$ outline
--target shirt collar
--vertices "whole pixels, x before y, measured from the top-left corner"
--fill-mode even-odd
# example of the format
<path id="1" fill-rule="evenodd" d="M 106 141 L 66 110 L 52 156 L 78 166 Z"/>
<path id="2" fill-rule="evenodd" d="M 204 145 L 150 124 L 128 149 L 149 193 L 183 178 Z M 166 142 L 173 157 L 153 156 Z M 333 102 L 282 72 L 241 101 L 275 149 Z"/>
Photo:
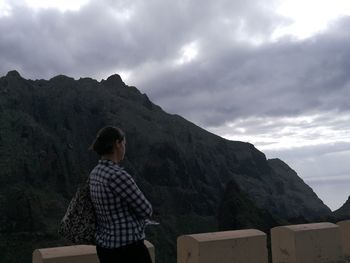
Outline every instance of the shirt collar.
<path id="1" fill-rule="evenodd" d="M 112 166 L 117 165 L 118 167 L 118 163 L 114 162 L 110 160 L 104 159 L 100 159 L 99 162 L 99 164 L 107 165 L 111 165 Z"/>

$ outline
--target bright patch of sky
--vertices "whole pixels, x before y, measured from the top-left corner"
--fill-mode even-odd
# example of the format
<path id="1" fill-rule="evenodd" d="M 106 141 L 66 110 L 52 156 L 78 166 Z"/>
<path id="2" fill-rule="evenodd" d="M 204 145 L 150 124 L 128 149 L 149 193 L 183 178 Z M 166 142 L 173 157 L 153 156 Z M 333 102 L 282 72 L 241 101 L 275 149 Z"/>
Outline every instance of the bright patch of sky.
<path id="1" fill-rule="evenodd" d="M 127 70 L 123 70 L 119 71 L 116 71 L 121 77 L 124 82 L 128 83 L 128 81 L 130 78 L 132 74 L 132 72 Z"/>
<path id="2" fill-rule="evenodd" d="M 327 144 L 333 144 L 339 142 L 350 142 L 350 115 L 346 114 L 337 114 L 330 112 L 321 114 L 307 115 L 295 117 L 284 117 L 280 118 L 268 117 L 264 118 L 260 117 L 258 118 L 252 117 L 243 119 L 239 119 L 233 122 L 228 123 L 224 126 L 207 128 L 212 132 L 220 135 L 228 139 L 249 142 L 253 144 L 259 149 L 263 151 L 280 149 L 280 150 Z"/>
<path id="3" fill-rule="evenodd" d="M 4 0 L 0 0 L 0 17 L 4 17 L 9 16 L 11 15 L 11 11 L 12 9 L 10 5 Z"/>
<path id="4" fill-rule="evenodd" d="M 73 0 L 75 1 L 69 0 L 16 0 L 12 2 L 9 0 L 0 0 L 0 17 L 9 16 L 13 13 L 12 12 L 13 6 L 15 6 L 19 4 L 23 4 L 35 10 L 46 9 L 51 8 L 60 10 L 61 12 L 70 11 L 77 11 L 83 6 L 89 3 L 90 0 Z"/>
<path id="5" fill-rule="evenodd" d="M 304 39 L 310 37 L 315 34 L 326 29 L 329 24 L 340 16 L 350 15 L 350 1 L 346 0 L 282 0 L 280 5 L 275 12 L 291 20 L 289 25 L 277 28 L 272 36 L 273 40 L 286 35 L 291 35 L 299 39 Z"/>
<path id="6" fill-rule="evenodd" d="M 198 53 L 198 44 L 195 42 L 191 42 L 191 43 L 184 45 L 181 49 L 179 53 L 180 53 L 180 57 L 175 61 L 175 65 L 182 65 L 188 63 L 192 61 L 197 57 Z"/>
<path id="7" fill-rule="evenodd" d="M 112 8 L 108 11 L 110 11 L 116 19 L 120 22 L 125 22 L 130 21 L 134 13 L 132 9 L 130 8 Z"/>
<path id="8" fill-rule="evenodd" d="M 81 7 L 89 2 L 89 0 L 73 0 L 75 1 L 69 0 L 25 0 L 28 6 L 29 6 L 34 9 L 38 9 L 45 8 L 43 9 L 50 8 L 55 8 L 60 10 L 61 11 L 78 11 Z"/>

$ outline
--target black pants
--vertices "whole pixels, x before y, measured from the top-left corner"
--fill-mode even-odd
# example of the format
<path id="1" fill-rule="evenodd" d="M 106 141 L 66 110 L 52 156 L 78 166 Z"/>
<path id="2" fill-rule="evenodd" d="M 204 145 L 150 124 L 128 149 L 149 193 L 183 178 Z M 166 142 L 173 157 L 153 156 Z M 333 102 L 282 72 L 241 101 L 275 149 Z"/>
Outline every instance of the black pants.
<path id="1" fill-rule="evenodd" d="M 98 246 L 96 246 L 97 253 L 100 263 L 152 263 L 152 261 L 147 248 L 144 244 L 143 240 L 119 248 L 115 248 L 111 249 L 105 248 Z"/>

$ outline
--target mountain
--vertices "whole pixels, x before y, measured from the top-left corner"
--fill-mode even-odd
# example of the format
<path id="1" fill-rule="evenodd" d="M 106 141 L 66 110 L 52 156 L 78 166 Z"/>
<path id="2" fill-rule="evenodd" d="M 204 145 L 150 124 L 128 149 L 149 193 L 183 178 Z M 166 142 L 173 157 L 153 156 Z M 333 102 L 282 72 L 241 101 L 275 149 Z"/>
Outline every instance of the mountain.
<path id="1" fill-rule="evenodd" d="M 277 225 L 282 225 L 287 222 L 275 217 L 269 212 L 266 209 L 258 208 L 252 200 L 248 196 L 246 193 L 242 192 L 238 185 L 232 180 L 227 183 L 223 198 L 221 204 L 219 208 L 218 219 L 218 226 L 221 231 L 230 230 L 237 230 L 242 229 L 257 228 L 267 233 L 268 233 L 271 228 Z"/>
<path id="2" fill-rule="evenodd" d="M 210 133 L 179 116 L 166 113 L 136 88 L 125 84 L 118 74 L 100 82 L 90 78 L 75 79 L 61 75 L 48 80 L 29 80 L 22 78 L 18 72 L 12 71 L 0 78 L 0 212 L 0 257 L 3 262 L 30 262 L 31 252 L 36 248 L 68 244 L 57 236 L 57 226 L 77 186 L 84 181 L 99 158 L 87 150 L 97 131 L 105 125 L 119 126 L 126 132 L 127 144 L 127 153 L 122 165 L 131 173 L 154 207 L 155 218 L 161 225 L 150 227 L 147 231 L 147 238 L 157 247 L 157 262 L 175 262 L 176 237 L 182 234 L 215 231 L 220 228 L 239 227 L 243 224 L 263 228 L 299 217 L 309 220 L 330 214 L 330 210 L 287 164 L 277 159 L 269 160 L 251 144 L 237 141 L 230 141 Z M 13 251 L 20 252 L 13 255 Z"/>
<path id="3" fill-rule="evenodd" d="M 345 220 L 349 220 L 350 218 L 350 196 L 349 196 L 346 202 L 338 209 L 333 212 L 334 215 L 338 221 Z"/>

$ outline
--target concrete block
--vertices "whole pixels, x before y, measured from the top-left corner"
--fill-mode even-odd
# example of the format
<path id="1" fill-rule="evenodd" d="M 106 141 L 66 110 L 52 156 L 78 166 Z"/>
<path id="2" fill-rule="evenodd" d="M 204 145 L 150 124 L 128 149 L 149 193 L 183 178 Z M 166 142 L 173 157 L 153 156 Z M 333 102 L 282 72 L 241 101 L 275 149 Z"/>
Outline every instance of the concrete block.
<path id="1" fill-rule="evenodd" d="M 71 246 L 57 247 L 40 249 L 36 249 L 33 253 L 33 263 L 99 263 L 98 256 L 97 258 L 96 250 L 95 246 L 89 245 L 77 245 L 75 246 Z"/>
<path id="2" fill-rule="evenodd" d="M 350 262 L 350 220 L 344 220 L 346 221 L 341 221 L 337 223 L 340 229 L 340 233 L 342 244 L 343 252 L 347 260 Z"/>
<path id="3" fill-rule="evenodd" d="M 220 232 L 206 233 L 180 236 L 177 240 L 177 263 L 234 263 L 267 263 L 268 259 L 266 241 L 266 234 L 258 230 L 252 229 L 246 230 L 228 231 Z"/>
<path id="4" fill-rule="evenodd" d="M 95 246 L 89 245 L 77 245 L 75 246 L 69 246 L 48 248 L 40 249 L 36 249 L 33 253 L 32 263 L 99 263 L 98 257 L 96 253 L 96 249 Z M 152 259 L 152 262 L 155 263 L 155 250 L 153 244 L 146 240 L 145 239 L 144 243 L 148 249 Z"/>
<path id="5" fill-rule="evenodd" d="M 341 245 L 339 226 L 331 223 L 313 223 L 309 224 L 293 225 L 276 227 L 271 230 L 272 254 L 273 263 L 339 263 L 344 262 Z"/>
<path id="6" fill-rule="evenodd" d="M 145 239 L 144 243 L 147 248 L 149 252 L 153 263 L 155 263 L 155 249 L 152 243 L 146 240 Z"/>

